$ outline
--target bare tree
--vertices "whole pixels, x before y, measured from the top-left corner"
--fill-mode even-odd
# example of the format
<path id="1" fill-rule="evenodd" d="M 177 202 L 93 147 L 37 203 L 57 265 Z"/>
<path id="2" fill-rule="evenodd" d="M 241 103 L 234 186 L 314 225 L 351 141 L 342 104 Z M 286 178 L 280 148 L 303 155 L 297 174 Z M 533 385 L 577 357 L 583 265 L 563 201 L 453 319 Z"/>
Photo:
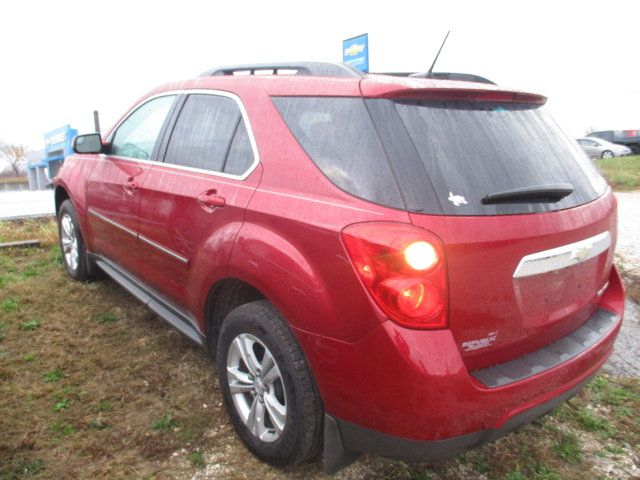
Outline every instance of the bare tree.
<path id="1" fill-rule="evenodd" d="M 26 161 L 27 147 L 23 145 L 10 144 L 0 141 L 0 157 L 6 160 L 10 167 L 12 173 L 17 177 L 19 177 L 23 175 L 25 171 Z"/>

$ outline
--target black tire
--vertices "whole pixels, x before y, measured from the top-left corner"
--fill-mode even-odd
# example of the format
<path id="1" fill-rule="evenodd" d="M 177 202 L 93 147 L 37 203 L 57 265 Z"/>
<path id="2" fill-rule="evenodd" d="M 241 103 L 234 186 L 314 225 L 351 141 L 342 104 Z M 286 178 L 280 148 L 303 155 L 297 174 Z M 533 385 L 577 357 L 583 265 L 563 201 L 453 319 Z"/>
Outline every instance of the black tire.
<path id="1" fill-rule="evenodd" d="M 86 282 L 94 279 L 94 275 L 90 265 L 75 209 L 70 200 L 65 200 L 60 207 L 57 218 L 60 248 L 62 253 L 62 261 L 69 276 L 76 281 Z M 73 227 L 73 231 L 75 235 L 77 256 L 76 262 L 72 261 L 65 251 L 65 247 L 63 237 L 65 237 L 63 222 L 68 218 Z"/>
<path id="2" fill-rule="evenodd" d="M 613 152 L 609 150 L 606 150 L 601 153 L 601 158 L 603 159 L 612 158 L 615 156 Z"/>
<path id="3" fill-rule="evenodd" d="M 261 300 L 245 304 L 232 310 L 224 320 L 218 340 L 217 353 L 217 366 L 220 385 L 225 405 L 236 431 L 248 448 L 260 459 L 276 466 L 286 466 L 298 464 L 314 457 L 319 451 L 322 442 L 323 408 L 317 388 L 304 356 L 297 342 L 279 314 L 268 301 Z M 251 431 L 241 417 L 232 397 L 228 373 L 229 361 L 233 362 L 233 353 L 229 356 L 234 340 L 247 337 L 256 338 L 259 342 L 253 344 L 255 356 L 263 365 L 268 352 L 275 361 L 281 381 L 280 385 L 286 399 L 286 420 L 278 438 L 270 441 L 264 441 Z M 255 402 L 259 396 L 262 401 L 262 394 L 255 391 L 240 394 L 240 401 Z M 265 347 L 260 361 L 261 346 Z M 263 403 L 263 412 L 267 412 L 264 399 Z M 270 392 L 266 388 L 264 396 Z"/>

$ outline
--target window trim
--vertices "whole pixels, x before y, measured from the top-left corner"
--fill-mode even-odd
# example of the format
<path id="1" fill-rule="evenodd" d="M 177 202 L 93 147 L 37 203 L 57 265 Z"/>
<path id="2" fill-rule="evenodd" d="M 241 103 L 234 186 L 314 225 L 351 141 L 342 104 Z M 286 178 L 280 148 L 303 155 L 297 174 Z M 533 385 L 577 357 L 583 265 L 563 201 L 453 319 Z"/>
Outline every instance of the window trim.
<path id="1" fill-rule="evenodd" d="M 259 154 L 253 130 L 246 109 L 240 97 L 233 93 L 221 90 L 211 89 L 180 89 L 165 91 L 148 97 L 138 105 L 114 126 L 107 139 L 109 144 L 121 124 L 127 120 L 130 116 L 147 103 L 159 97 L 175 95 L 176 99 L 167 117 L 169 124 L 159 134 L 158 141 L 160 146 L 156 160 L 147 160 L 115 155 L 101 154 L 101 155 L 154 165 L 159 165 L 178 170 L 205 174 L 223 178 L 238 180 L 244 180 L 250 176 L 260 162 Z M 178 165 L 164 162 L 168 142 L 164 142 L 165 137 L 170 138 L 181 112 L 173 116 L 173 111 L 179 103 L 184 103 L 181 99 L 185 99 L 189 95 L 209 95 L 225 97 L 233 100 L 239 108 L 246 128 L 254 158 L 253 162 L 243 174 L 237 175 Z M 161 156 L 162 161 L 158 160 Z"/>

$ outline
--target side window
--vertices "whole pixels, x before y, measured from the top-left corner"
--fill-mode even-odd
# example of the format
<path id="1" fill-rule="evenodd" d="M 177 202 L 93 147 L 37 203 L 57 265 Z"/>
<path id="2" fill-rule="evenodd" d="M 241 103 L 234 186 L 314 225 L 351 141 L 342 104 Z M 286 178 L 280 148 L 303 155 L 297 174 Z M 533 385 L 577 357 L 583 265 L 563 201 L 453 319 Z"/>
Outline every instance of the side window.
<path id="1" fill-rule="evenodd" d="M 165 162 L 177 165 L 239 175 L 245 172 L 253 162 L 253 154 L 240 109 L 233 99 L 216 95 L 194 94 L 188 96 L 176 123 L 167 148 Z"/>
<path id="2" fill-rule="evenodd" d="M 175 98 L 175 94 L 156 98 L 147 102 L 132 113 L 120 125 L 112 138 L 110 154 L 114 155 L 145 160 L 150 159 L 158 136 L 169 111 Z"/>
<path id="3" fill-rule="evenodd" d="M 290 130 L 309 157 L 331 182 L 341 189 L 353 195 L 379 204 L 396 208 L 404 208 L 403 201 L 381 142 L 362 98 L 338 97 L 271 97 Z"/>

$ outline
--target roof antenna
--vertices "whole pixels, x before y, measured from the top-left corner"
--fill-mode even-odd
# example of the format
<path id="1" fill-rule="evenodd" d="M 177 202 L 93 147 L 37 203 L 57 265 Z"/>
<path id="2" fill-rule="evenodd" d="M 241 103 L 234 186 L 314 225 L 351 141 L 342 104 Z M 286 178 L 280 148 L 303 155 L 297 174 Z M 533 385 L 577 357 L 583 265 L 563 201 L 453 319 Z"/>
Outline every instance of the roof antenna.
<path id="1" fill-rule="evenodd" d="M 410 75 L 411 77 L 432 78 L 433 70 L 435 65 L 444 46 L 450 33 L 450 29 L 446 35 L 429 69 L 426 73 L 421 73 Z"/>

